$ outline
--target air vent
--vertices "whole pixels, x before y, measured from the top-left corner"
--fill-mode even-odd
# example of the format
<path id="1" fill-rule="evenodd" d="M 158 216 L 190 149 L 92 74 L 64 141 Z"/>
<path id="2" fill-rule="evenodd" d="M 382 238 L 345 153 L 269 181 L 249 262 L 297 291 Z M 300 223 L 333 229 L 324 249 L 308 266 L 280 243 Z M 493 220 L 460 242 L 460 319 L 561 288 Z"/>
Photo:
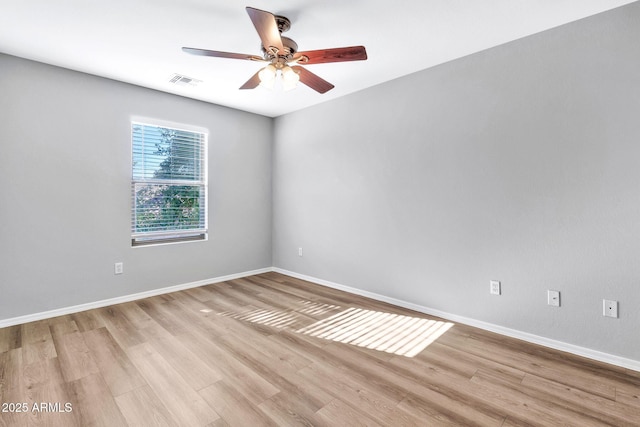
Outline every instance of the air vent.
<path id="1" fill-rule="evenodd" d="M 180 86 L 195 86 L 202 82 L 201 80 L 196 79 L 186 76 L 179 74 L 173 74 L 170 79 L 169 82 Z"/>

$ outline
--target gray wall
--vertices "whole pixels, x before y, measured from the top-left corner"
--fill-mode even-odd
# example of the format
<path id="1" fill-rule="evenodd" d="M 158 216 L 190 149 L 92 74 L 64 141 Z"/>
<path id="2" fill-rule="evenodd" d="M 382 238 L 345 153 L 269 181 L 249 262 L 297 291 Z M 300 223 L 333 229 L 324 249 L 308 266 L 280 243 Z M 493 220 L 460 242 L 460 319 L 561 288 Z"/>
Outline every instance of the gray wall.
<path id="1" fill-rule="evenodd" d="M 272 119 L 233 110 L 0 54 L 0 125 L 0 314 L 0 320 L 175 285 L 271 266 L 271 179 Z M 130 188 L 131 166 L 130 119 L 134 115 L 209 128 L 209 241 L 131 249 L 130 244 Z M 114 276 L 115 261 L 124 261 L 124 275 Z"/>
<path id="2" fill-rule="evenodd" d="M 273 258 L 276 267 L 418 304 L 423 306 L 640 361 L 640 116 L 640 2 L 548 31 L 283 117 L 275 120 Z M 602 318 L 602 298 L 620 300 L 620 319 Z M 546 289 L 562 291 L 562 308 L 546 306 Z M 489 296 L 490 279 L 502 280 L 503 296 Z M 297 248 L 304 247 L 304 257 L 298 257 Z"/>

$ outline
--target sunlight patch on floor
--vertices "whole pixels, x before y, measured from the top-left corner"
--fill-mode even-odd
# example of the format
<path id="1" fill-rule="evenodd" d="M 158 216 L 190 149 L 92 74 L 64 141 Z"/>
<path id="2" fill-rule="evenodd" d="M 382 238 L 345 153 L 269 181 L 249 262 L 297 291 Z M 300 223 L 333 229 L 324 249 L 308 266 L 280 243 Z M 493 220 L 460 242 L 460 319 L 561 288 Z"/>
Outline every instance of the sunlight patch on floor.
<path id="1" fill-rule="evenodd" d="M 278 328 L 283 328 L 294 324 L 298 319 L 295 312 L 284 312 L 272 310 L 260 309 L 254 309 L 241 314 L 225 312 L 218 314 L 220 315 L 227 316 L 239 320 L 266 325 Z"/>
<path id="2" fill-rule="evenodd" d="M 351 308 L 301 329 L 295 332 L 325 339 L 409 357 L 414 357 L 442 335 L 455 324 L 453 323 L 356 308 Z"/>
<path id="3" fill-rule="evenodd" d="M 298 312 L 309 315 L 313 316 L 314 315 L 321 315 L 331 311 L 339 309 L 340 307 L 336 305 L 320 303 L 311 301 L 302 300 L 300 303 L 302 306 L 302 308 L 295 310 Z"/>
<path id="4" fill-rule="evenodd" d="M 320 316 L 340 309 L 340 306 L 304 300 L 299 301 L 300 307 L 294 310 L 288 311 L 261 309 L 257 308 L 239 313 L 228 311 L 217 314 L 239 320 L 280 328 L 291 326 L 298 322 L 303 322 L 309 316 Z M 299 316 L 303 314 L 307 316 Z"/>

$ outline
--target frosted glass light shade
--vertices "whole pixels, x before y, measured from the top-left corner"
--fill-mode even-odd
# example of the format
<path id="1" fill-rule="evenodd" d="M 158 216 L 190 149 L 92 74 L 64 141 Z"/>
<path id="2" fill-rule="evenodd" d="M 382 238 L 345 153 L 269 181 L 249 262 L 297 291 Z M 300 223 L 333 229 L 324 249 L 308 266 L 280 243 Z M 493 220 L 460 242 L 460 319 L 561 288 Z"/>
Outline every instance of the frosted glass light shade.
<path id="1" fill-rule="evenodd" d="M 260 80 L 260 85 L 267 88 L 271 89 L 274 87 L 276 74 L 276 68 L 273 64 L 269 64 L 259 72 L 258 76 Z"/>
<path id="2" fill-rule="evenodd" d="M 290 66 L 286 66 L 282 69 L 283 85 L 283 90 L 287 91 L 295 89 L 300 78 L 298 74 Z"/>

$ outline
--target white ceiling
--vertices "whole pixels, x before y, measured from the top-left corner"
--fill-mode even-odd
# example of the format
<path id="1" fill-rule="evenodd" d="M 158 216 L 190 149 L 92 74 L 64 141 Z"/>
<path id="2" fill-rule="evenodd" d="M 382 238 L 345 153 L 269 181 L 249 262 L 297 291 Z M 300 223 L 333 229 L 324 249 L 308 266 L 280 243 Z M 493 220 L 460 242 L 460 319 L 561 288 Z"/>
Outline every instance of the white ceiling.
<path id="1" fill-rule="evenodd" d="M 268 116 L 275 117 L 375 85 L 467 55 L 635 1 L 633 0 L 404 0 L 397 3 L 379 0 L 277 0 L 227 1 L 195 0 L 0 0 L 0 52 Z M 268 90 L 261 87 L 254 90 L 237 89 L 263 65 L 255 62 L 195 56 L 181 52 L 183 46 L 260 55 L 260 40 L 245 10 L 246 5 L 289 17 L 293 25 L 285 35 L 295 40 L 302 51 L 364 44 L 370 58 L 366 61 L 310 65 L 308 69 L 334 84 L 336 88 L 323 95 L 301 85 L 294 91 Z M 175 72 L 203 81 L 196 86 L 179 86 L 167 82 Z"/>

